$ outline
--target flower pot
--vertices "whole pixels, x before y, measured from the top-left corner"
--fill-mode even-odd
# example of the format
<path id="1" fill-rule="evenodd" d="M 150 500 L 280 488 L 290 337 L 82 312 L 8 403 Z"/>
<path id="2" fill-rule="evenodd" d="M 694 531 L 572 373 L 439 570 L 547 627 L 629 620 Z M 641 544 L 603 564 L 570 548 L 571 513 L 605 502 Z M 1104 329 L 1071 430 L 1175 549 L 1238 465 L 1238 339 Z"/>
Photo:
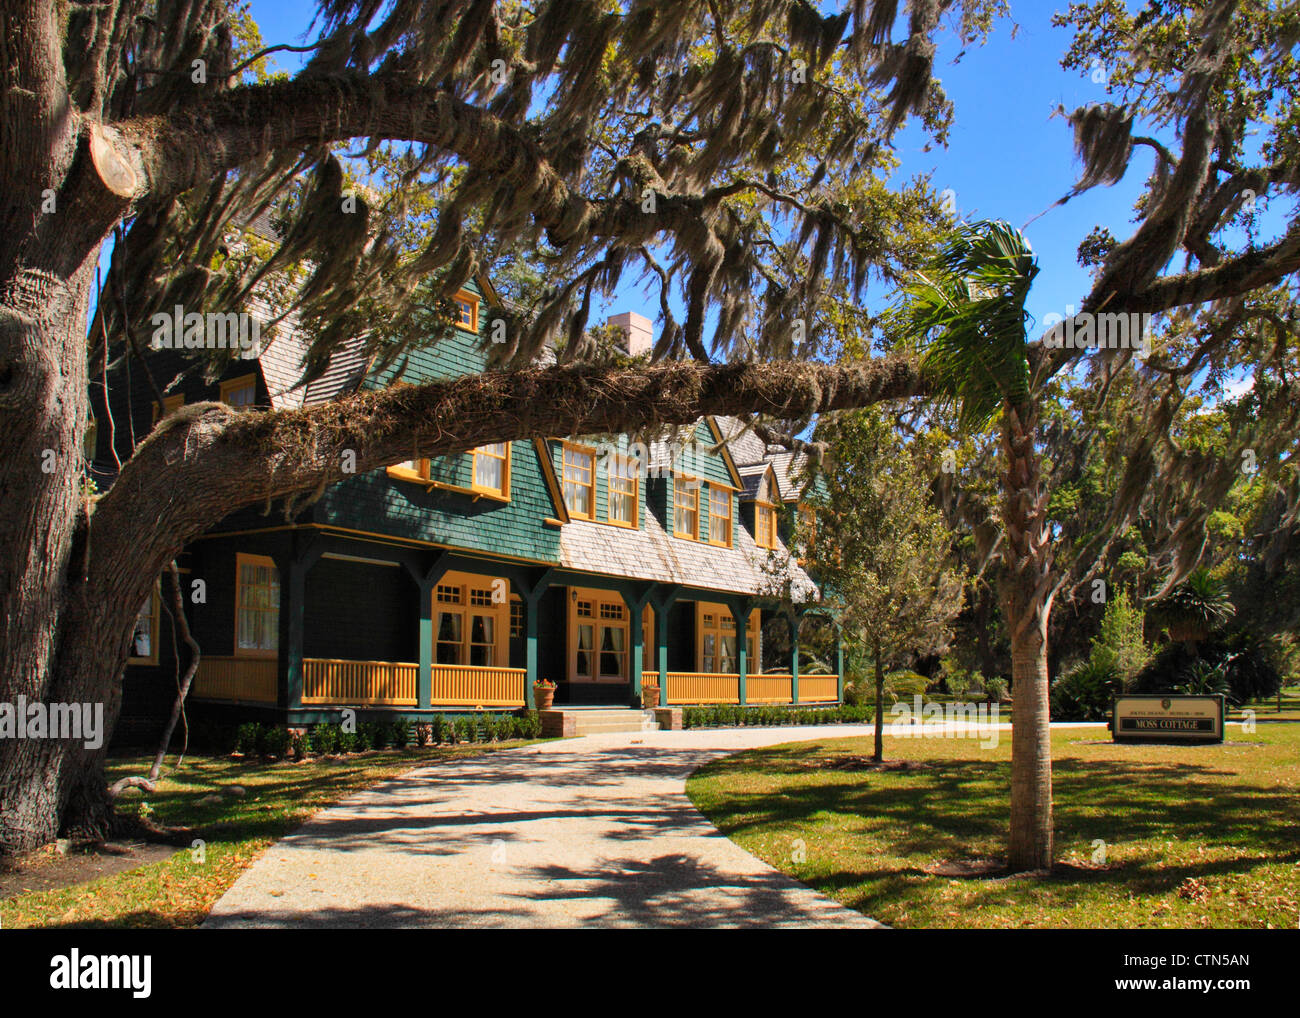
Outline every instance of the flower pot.
<path id="1" fill-rule="evenodd" d="M 537 710 L 546 710 L 551 708 L 554 702 L 555 688 L 546 688 L 534 686 L 534 697 Z"/>
<path id="2" fill-rule="evenodd" d="M 644 709 L 650 709 L 659 705 L 659 686 L 643 686 L 642 691 L 642 705 Z"/>

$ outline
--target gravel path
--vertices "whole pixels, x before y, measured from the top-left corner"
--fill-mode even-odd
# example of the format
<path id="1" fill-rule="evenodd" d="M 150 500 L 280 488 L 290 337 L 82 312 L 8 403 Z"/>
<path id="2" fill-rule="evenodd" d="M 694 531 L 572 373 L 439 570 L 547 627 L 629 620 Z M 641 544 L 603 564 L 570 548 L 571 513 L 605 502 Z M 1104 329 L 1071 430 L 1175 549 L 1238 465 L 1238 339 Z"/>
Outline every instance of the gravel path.
<path id="1" fill-rule="evenodd" d="M 732 843 L 698 813 L 684 794 L 687 775 L 709 760 L 750 747 L 869 734 L 870 726 L 740 729 L 595 735 L 418 768 L 324 810 L 290 836 L 270 847 L 218 901 L 204 925 L 209 928 L 264 927 L 817 927 L 876 928 L 880 925 L 775 870 Z"/>

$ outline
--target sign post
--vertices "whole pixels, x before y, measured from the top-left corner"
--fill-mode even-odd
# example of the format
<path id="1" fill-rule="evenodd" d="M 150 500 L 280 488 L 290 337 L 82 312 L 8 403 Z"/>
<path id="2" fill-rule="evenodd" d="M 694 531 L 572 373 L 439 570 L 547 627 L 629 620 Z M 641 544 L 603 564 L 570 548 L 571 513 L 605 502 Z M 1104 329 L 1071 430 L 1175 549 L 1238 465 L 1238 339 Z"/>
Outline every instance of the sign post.
<path id="1" fill-rule="evenodd" d="M 1175 743 L 1222 743 L 1224 739 L 1224 721 L 1225 699 L 1222 694 L 1127 694 L 1113 697 L 1110 726 L 1114 743 L 1170 742 Z"/>

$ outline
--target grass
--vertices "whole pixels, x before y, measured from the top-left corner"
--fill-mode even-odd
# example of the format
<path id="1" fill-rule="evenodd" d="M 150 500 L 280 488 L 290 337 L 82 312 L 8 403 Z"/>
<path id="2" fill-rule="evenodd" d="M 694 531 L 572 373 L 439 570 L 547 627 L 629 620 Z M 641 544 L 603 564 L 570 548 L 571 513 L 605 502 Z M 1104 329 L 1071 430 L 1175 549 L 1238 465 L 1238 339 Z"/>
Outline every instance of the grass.
<path id="1" fill-rule="evenodd" d="M 691 800 L 732 840 L 784 872 L 882 922 L 899 927 L 1295 928 L 1300 918 L 1300 725 L 1260 725 L 1252 735 L 1233 727 L 1223 746 L 1114 746 L 1103 729 L 1053 731 L 1058 868 L 1049 877 L 953 878 L 932 872 L 936 864 L 994 858 L 1004 851 L 1008 807 L 1010 740 L 1005 731 L 997 749 L 982 749 L 976 740 L 886 738 L 886 759 L 918 761 L 922 766 L 912 770 L 870 771 L 863 766 L 871 754 L 870 741 L 859 738 L 771 747 L 721 759 L 701 769 L 687 782 Z M 1103 840 L 1104 862 L 1094 855 Z"/>
<path id="2" fill-rule="evenodd" d="M 7 929 L 29 927 L 92 928 L 96 927 L 191 928 L 202 922 L 216 901 L 270 844 L 294 830 L 314 813 L 356 792 L 417 766 L 521 746 L 527 741 L 380 751 L 354 756 L 271 763 L 219 757 L 189 757 L 181 770 L 168 769 L 154 794 L 127 793 L 119 809 L 145 809 L 156 824 L 189 826 L 204 843 L 204 862 L 196 862 L 189 848 L 176 851 L 170 858 L 87 883 L 53 890 L 28 892 L 0 902 L 0 927 Z M 119 758 L 110 763 L 109 780 L 147 772 L 153 757 Z M 242 799 L 221 794 L 219 802 L 203 803 L 204 799 L 233 785 L 246 790 Z"/>

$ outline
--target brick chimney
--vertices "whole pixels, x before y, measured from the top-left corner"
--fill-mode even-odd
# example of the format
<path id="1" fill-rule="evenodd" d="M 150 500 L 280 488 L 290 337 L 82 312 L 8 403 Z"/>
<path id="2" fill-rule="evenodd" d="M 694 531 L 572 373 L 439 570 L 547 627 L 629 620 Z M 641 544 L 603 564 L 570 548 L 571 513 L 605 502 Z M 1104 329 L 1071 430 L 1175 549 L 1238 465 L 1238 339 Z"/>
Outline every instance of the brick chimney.
<path id="1" fill-rule="evenodd" d="M 643 315 L 633 312 L 625 312 L 609 317 L 607 325 L 621 327 L 626 335 L 627 352 L 631 357 L 649 353 L 653 346 L 653 334 L 651 321 Z"/>

